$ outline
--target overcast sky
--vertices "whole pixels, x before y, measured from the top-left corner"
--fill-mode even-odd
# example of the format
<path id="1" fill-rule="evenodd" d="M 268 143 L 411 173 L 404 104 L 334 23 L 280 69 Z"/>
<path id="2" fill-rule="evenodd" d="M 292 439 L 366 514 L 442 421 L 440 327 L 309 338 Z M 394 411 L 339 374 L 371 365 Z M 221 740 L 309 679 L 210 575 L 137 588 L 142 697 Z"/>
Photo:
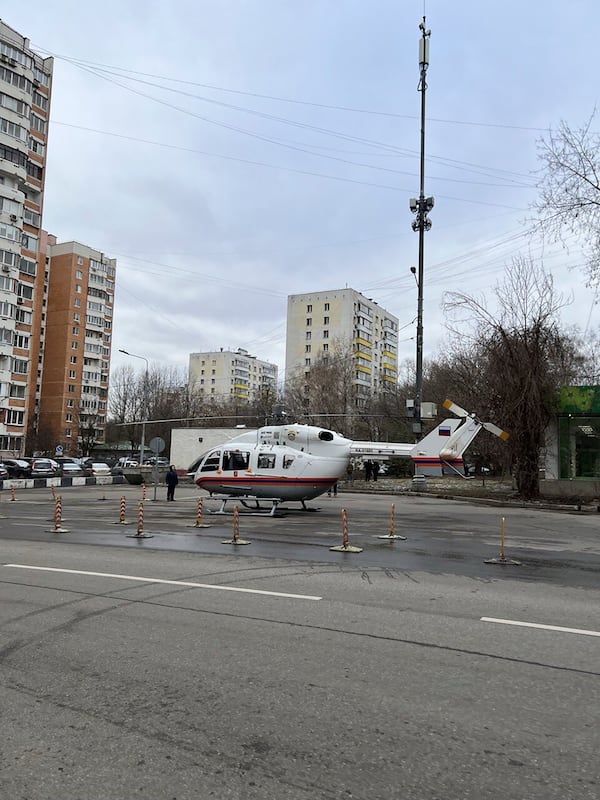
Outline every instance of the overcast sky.
<path id="1" fill-rule="evenodd" d="M 597 35 L 600 28 L 600 4 L 595 0 L 534 0 L 486 0 L 226 0 L 103 0 L 102 4 L 73 0 L 30 0 L 4 8 L 3 20 L 30 39 L 33 49 L 55 58 L 44 225 L 62 241 L 77 240 L 119 259 L 112 367 L 125 363 L 119 347 L 146 357 L 154 364 L 187 366 L 190 351 L 243 347 L 260 358 L 284 366 L 287 294 L 351 287 L 373 299 L 400 319 L 399 360 L 414 358 L 417 290 L 410 266 L 417 264 L 418 235 L 412 231 L 408 200 L 419 193 L 418 26 L 425 11 L 431 33 L 427 96 L 426 193 L 435 197 L 431 231 L 425 235 L 424 356 L 443 348 L 446 333 L 440 306 L 444 291 L 491 292 L 511 259 L 520 254 L 542 257 L 560 289 L 574 292 L 575 302 L 564 314 L 565 322 L 596 328 L 599 317 L 581 271 L 582 255 L 575 240 L 568 253 L 529 238 L 525 221 L 536 195 L 536 140 L 563 119 L 576 128 L 588 119 L 598 101 Z"/>

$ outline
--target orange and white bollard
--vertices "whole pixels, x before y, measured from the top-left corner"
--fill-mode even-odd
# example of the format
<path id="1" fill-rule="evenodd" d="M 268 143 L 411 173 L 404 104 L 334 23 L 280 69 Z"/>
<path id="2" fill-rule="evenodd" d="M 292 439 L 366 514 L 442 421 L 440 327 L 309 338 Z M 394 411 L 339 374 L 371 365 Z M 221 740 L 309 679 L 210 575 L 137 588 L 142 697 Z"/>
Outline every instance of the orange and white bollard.
<path id="1" fill-rule="evenodd" d="M 499 557 L 485 560 L 483 562 L 489 564 L 512 565 L 521 565 L 521 562 L 517 560 L 507 558 L 505 554 L 505 517 L 501 517 L 501 538 L 500 553 Z"/>
<path id="2" fill-rule="evenodd" d="M 16 501 L 15 490 L 14 484 L 11 483 L 10 487 L 11 497 L 11 501 Z"/>
<path id="3" fill-rule="evenodd" d="M 190 527 L 196 528 L 206 528 L 211 526 L 203 523 L 203 498 L 199 497 L 197 505 L 196 519 L 195 524 Z"/>
<path id="4" fill-rule="evenodd" d="M 126 518 L 126 499 L 123 495 L 120 500 L 120 508 L 119 521 L 121 524 L 125 524 Z"/>
<path id="5" fill-rule="evenodd" d="M 233 510 L 233 539 L 222 542 L 224 544 L 243 545 L 247 545 L 251 542 L 240 538 L 239 533 L 239 510 L 237 504 Z"/>
<path id="6" fill-rule="evenodd" d="M 348 521 L 347 513 L 346 509 L 342 509 L 341 516 L 342 514 L 342 527 L 343 541 L 342 545 L 335 546 L 329 548 L 330 551 L 349 552 L 357 553 L 362 552 L 363 548 L 356 547 L 349 544 Z"/>
<path id="7" fill-rule="evenodd" d="M 69 532 L 62 527 L 62 496 L 57 494 L 55 501 L 55 516 L 54 520 L 55 522 L 54 532 Z"/>
<path id="8" fill-rule="evenodd" d="M 56 501 L 56 496 L 55 487 L 53 486 L 51 486 L 51 492 L 53 500 Z"/>
<path id="9" fill-rule="evenodd" d="M 142 483 L 142 501 L 145 501 L 147 498 L 147 488 L 145 483 Z"/>
<path id="10" fill-rule="evenodd" d="M 138 505 L 138 515 L 137 530 L 135 534 L 128 534 L 128 538 L 134 538 L 138 539 L 151 538 L 154 536 L 151 534 L 144 533 L 144 506 L 143 501 L 140 501 Z"/>
<path id="11" fill-rule="evenodd" d="M 391 504 L 390 521 L 390 529 L 388 534 L 376 537 L 380 539 L 395 540 L 406 540 L 407 537 L 395 533 L 395 504 Z"/>

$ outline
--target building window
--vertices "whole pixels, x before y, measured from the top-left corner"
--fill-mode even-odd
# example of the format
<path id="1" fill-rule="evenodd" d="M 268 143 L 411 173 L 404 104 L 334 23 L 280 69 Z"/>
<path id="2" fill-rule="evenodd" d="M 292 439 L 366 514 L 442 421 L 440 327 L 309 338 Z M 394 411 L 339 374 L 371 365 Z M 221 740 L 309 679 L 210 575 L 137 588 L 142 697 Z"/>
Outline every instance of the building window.
<path id="1" fill-rule="evenodd" d="M 73 384 L 69 384 L 68 387 L 68 392 L 71 393 L 75 393 L 75 387 Z"/>
<path id="2" fill-rule="evenodd" d="M 325 311 L 329 311 L 330 309 L 330 305 L 329 303 L 325 303 L 324 305 L 324 309 Z"/>
<path id="3" fill-rule="evenodd" d="M 74 302 L 74 306 L 77 308 L 81 307 L 81 299 L 79 298 L 75 298 Z"/>
<path id="4" fill-rule="evenodd" d="M 72 435 L 72 429 L 70 428 L 66 428 L 65 431 L 65 437 L 66 437 L 70 438 Z"/>
<path id="5" fill-rule="evenodd" d="M 71 399 L 67 401 L 67 407 L 69 408 L 73 408 L 74 406 L 74 400 Z"/>
<path id="6" fill-rule="evenodd" d="M 310 340 L 311 338 L 311 333 L 312 332 L 308 331 L 306 333 L 306 340 Z"/>
<path id="7" fill-rule="evenodd" d="M 329 323 L 329 316 L 325 316 L 323 322 L 324 325 L 328 325 Z"/>
<path id="8" fill-rule="evenodd" d="M 309 327 L 312 325 L 312 318 L 307 318 L 306 321 L 306 326 Z"/>
<path id="9" fill-rule="evenodd" d="M 72 345 L 71 346 L 73 350 L 79 349 L 78 348 L 78 342 L 76 341 L 72 341 Z"/>
<path id="10" fill-rule="evenodd" d="M 72 413 L 67 413 L 66 416 L 66 422 L 71 422 L 73 421 L 73 417 Z"/>
<path id="11" fill-rule="evenodd" d="M 77 258 L 77 263 L 78 265 L 82 265 L 84 264 L 84 260 L 83 257 L 79 256 Z"/>
<path id="12" fill-rule="evenodd" d="M 323 352 L 328 352 L 328 343 L 324 343 L 326 344 L 323 344 Z"/>
<path id="13" fill-rule="evenodd" d="M 69 378 L 74 379 L 76 378 L 76 371 L 74 370 L 70 370 L 69 373 Z"/>
<path id="14" fill-rule="evenodd" d="M 307 313 L 311 313 L 312 311 L 312 305 L 308 304 L 310 305 L 307 305 Z"/>
<path id="15" fill-rule="evenodd" d="M 328 330 L 324 330 L 323 333 L 323 337 L 324 339 L 328 339 L 329 337 L 329 332 Z"/>
<path id="16" fill-rule="evenodd" d="M 79 335 L 80 331 L 79 327 L 75 326 L 72 329 L 72 334 L 76 336 Z"/>
<path id="17" fill-rule="evenodd" d="M 81 270 L 77 270 L 76 273 L 76 279 L 81 280 L 83 276 L 83 274 Z"/>
<path id="18" fill-rule="evenodd" d="M 306 358 L 305 361 L 305 366 L 310 366 L 311 362 L 311 360 L 310 358 Z"/>
<path id="19" fill-rule="evenodd" d="M 308 343 L 305 347 L 305 352 L 310 353 L 311 351 L 311 345 L 309 344 Z"/>
<path id="20" fill-rule="evenodd" d="M 77 362 L 77 356 L 72 355 L 70 359 L 70 363 L 72 364 L 76 364 Z"/>

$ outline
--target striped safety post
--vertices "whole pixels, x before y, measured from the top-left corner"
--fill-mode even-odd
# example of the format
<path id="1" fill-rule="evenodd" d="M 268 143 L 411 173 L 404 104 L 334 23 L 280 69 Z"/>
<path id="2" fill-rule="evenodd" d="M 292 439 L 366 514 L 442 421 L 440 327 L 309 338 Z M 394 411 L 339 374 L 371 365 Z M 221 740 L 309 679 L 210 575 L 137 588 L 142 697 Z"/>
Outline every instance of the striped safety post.
<path id="1" fill-rule="evenodd" d="M 196 523 L 196 527 L 202 527 L 203 503 L 203 499 L 201 496 L 198 500 L 197 506 Z"/>
<path id="2" fill-rule="evenodd" d="M 389 533 L 385 535 L 381 535 L 376 538 L 382 539 L 393 540 L 401 539 L 399 540 L 406 540 L 407 537 L 395 533 L 395 504 L 392 504 L 390 514 L 390 526 Z"/>
<path id="3" fill-rule="evenodd" d="M 239 541 L 239 512 L 237 504 L 233 511 L 233 538 L 235 544 Z"/>
<path id="4" fill-rule="evenodd" d="M 505 517 L 501 517 L 501 522 L 500 554 L 498 557 L 484 560 L 484 563 L 488 564 L 511 565 L 517 566 L 522 565 L 520 561 L 507 557 L 505 551 L 505 534 L 506 522 Z"/>
<path id="5" fill-rule="evenodd" d="M 55 499 L 54 532 L 57 533 L 67 532 L 69 531 L 62 526 L 62 495 L 57 495 Z"/>
<path id="6" fill-rule="evenodd" d="M 153 534 L 144 533 L 144 506 L 143 501 L 140 501 L 138 505 L 138 513 L 137 530 L 135 534 L 128 534 L 128 538 L 142 539 L 149 538 L 153 538 Z"/>
<path id="7" fill-rule="evenodd" d="M 346 509 L 342 509 L 341 513 L 342 521 L 342 529 L 343 541 L 342 545 L 336 546 L 329 548 L 330 551 L 345 552 L 350 552 L 357 553 L 362 552 L 362 548 L 356 547 L 349 544 L 348 522 L 348 518 Z"/>
<path id="8" fill-rule="evenodd" d="M 222 542 L 224 544 L 243 545 L 247 545 L 251 542 L 240 538 L 239 533 L 239 510 L 237 504 L 233 510 L 233 539 Z"/>
<path id="9" fill-rule="evenodd" d="M 145 501 L 147 498 L 147 488 L 145 483 L 142 483 L 142 501 Z"/>
<path id="10" fill-rule="evenodd" d="M 55 487 L 53 486 L 51 486 L 51 492 L 53 500 L 56 501 L 56 496 Z"/>
<path id="11" fill-rule="evenodd" d="M 11 501 L 16 501 L 15 490 L 14 484 L 11 483 L 10 487 L 11 497 Z"/>
<path id="12" fill-rule="evenodd" d="M 126 500 L 125 496 L 121 496 L 120 502 L 119 523 L 124 525 L 126 521 Z"/>

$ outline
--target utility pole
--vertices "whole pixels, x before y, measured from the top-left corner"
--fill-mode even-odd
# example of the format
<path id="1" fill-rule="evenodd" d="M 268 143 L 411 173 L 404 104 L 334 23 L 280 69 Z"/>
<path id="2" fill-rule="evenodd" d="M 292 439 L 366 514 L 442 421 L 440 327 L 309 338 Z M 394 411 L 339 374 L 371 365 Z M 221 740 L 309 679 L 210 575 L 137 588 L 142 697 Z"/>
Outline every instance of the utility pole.
<path id="1" fill-rule="evenodd" d="M 411 198 L 409 202 L 410 209 L 416 216 L 412 224 L 412 229 L 419 234 L 417 286 L 418 290 L 416 352 L 416 386 L 413 415 L 413 432 L 417 441 L 422 438 L 423 364 L 423 293 L 424 271 L 424 233 L 430 229 L 432 224 L 428 217 L 428 212 L 434 207 L 434 197 L 425 197 L 425 149 L 426 91 L 427 87 L 426 76 L 429 63 L 429 39 L 432 32 L 426 28 L 426 20 L 425 16 L 419 25 L 422 35 L 419 44 L 419 63 L 420 77 L 417 89 L 421 94 L 420 166 L 420 189 L 419 198 Z"/>

